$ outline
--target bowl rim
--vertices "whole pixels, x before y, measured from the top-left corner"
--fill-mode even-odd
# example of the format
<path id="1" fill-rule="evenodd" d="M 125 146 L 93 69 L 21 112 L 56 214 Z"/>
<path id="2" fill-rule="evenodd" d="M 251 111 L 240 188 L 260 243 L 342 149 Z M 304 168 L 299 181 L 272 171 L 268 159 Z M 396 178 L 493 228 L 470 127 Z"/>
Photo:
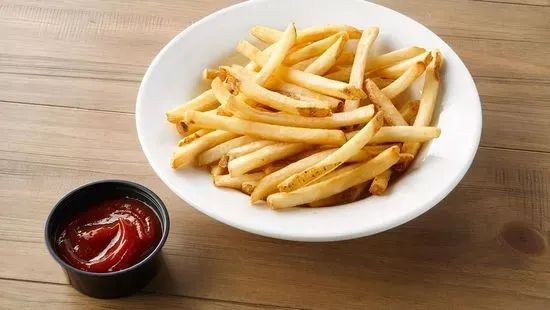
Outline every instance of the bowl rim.
<path id="1" fill-rule="evenodd" d="M 299 235 L 289 233 L 270 231 L 243 225 L 233 219 L 223 218 L 216 215 L 207 208 L 201 206 L 181 192 L 151 163 L 152 156 L 143 138 L 139 124 L 138 112 L 143 101 L 145 87 L 151 76 L 151 72 L 156 68 L 163 57 L 168 51 L 190 32 L 200 25 L 229 11 L 238 9 L 242 6 L 252 5 L 259 2 L 268 2 L 272 0 L 248 0 L 220 9 L 204 17 L 190 25 L 175 36 L 165 45 L 155 57 L 146 71 L 140 85 L 136 101 L 135 120 L 139 143 L 149 163 L 159 178 L 179 197 L 195 209 L 218 221 L 247 232 L 267 237 L 293 241 L 318 242 L 328 242 L 355 239 L 375 234 L 395 228 L 416 218 L 434 207 L 453 191 L 468 171 L 472 164 L 478 149 L 481 137 L 483 120 L 482 115 L 481 102 L 478 91 L 472 76 L 465 64 L 455 51 L 438 35 L 422 24 L 411 17 L 379 4 L 368 1 L 356 0 L 344 0 L 371 5 L 399 16 L 408 20 L 436 37 L 457 56 L 458 64 L 462 66 L 467 73 L 468 81 L 471 85 L 471 91 L 475 98 L 475 104 L 478 108 L 475 116 L 478 121 L 472 128 L 475 139 L 469 146 L 468 156 L 463 165 L 445 189 L 439 192 L 430 199 L 426 201 L 412 212 L 381 225 L 373 228 L 366 228 L 356 232 L 343 232 L 338 234 L 326 235 L 321 234 L 311 235 L 307 234 Z"/>
<path id="2" fill-rule="evenodd" d="M 170 222 L 168 212 L 166 207 L 162 200 L 151 190 L 144 186 L 131 181 L 114 179 L 109 179 L 92 182 L 82 185 L 70 191 L 61 197 L 52 208 L 46 220 L 45 225 L 44 234 L 46 246 L 50 254 L 63 268 L 82 275 L 97 277 L 109 277 L 131 272 L 138 269 L 152 260 L 159 254 L 168 237 L 170 228 Z M 63 205 L 72 197 L 83 190 L 97 186 L 100 185 L 120 185 L 125 186 L 149 195 L 155 206 L 149 206 L 157 211 L 162 231 L 161 238 L 151 253 L 137 263 L 127 268 L 121 270 L 110 272 L 92 272 L 79 269 L 69 264 L 59 256 L 53 246 L 50 232 L 55 232 L 56 227 L 53 226 L 52 222 L 56 215 L 57 210 Z"/>

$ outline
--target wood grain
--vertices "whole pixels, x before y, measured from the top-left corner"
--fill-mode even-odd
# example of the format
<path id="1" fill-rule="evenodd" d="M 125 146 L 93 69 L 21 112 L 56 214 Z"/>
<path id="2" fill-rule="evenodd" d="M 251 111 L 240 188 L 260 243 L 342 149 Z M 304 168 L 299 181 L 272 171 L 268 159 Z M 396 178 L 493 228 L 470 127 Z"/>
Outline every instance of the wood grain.
<path id="1" fill-rule="evenodd" d="M 312 244 L 281 241 L 252 235 L 216 222 L 186 205 L 157 178 L 141 151 L 135 131 L 133 111 L 137 89 L 147 65 L 165 43 L 191 23 L 239 0 L 146 0 L 142 1 L 98 0 L 3 0 L 0 4 L 0 194 L 0 264 L 9 268 L 0 268 L 0 308 L 138 308 L 233 309 L 424 309 L 429 308 L 524 309 L 546 309 L 550 303 L 550 263 L 547 250 L 534 255 L 524 253 L 537 237 L 547 246 L 550 235 L 549 194 L 550 166 L 550 67 L 549 6 L 547 0 L 422 1 L 378 0 L 380 4 L 409 15 L 435 31 L 457 51 L 474 76 L 483 103 L 484 127 L 481 146 L 472 168 L 460 185 L 441 203 L 426 214 L 396 229 L 371 237 L 336 243 Z M 142 293 L 125 299 L 102 301 L 84 297 L 68 286 L 64 276 L 43 245 L 43 224 L 52 205 L 67 191 L 83 183 L 106 178 L 120 178 L 136 181 L 156 191 L 169 207 L 172 224 L 171 235 L 164 249 L 164 272 Z M 517 221 L 529 229 L 510 239 L 503 239 L 502 231 Z"/>

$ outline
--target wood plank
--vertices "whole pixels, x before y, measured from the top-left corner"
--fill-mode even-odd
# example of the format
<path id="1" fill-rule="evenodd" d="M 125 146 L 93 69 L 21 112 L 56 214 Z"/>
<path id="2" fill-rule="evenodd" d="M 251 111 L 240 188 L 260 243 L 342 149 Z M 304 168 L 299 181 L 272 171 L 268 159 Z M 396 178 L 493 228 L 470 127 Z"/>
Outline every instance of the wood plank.
<path id="1" fill-rule="evenodd" d="M 0 282 L 0 308 L 9 309 L 34 309 L 38 308 L 43 309 L 107 309 L 149 309 L 158 307 L 162 304 L 162 309 L 195 309 L 199 310 L 203 309 L 216 310 L 229 309 L 242 310 L 265 309 L 283 309 L 285 308 L 256 305 L 252 305 L 232 303 L 221 301 L 162 295 L 146 293 L 137 294 L 127 298 L 105 300 L 89 298 L 79 293 L 68 285 L 54 285 L 42 283 L 25 282 L 1 279 Z"/>
<path id="2" fill-rule="evenodd" d="M 482 2 L 497 3 L 506 4 L 517 5 L 521 5 L 542 6 L 550 6 L 550 0 L 473 0 L 476 1 Z"/>
<path id="3" fill-rule="evenodd" d="M 189 208 L 154 177 L 125 177 L 145 184 L 159 194 L 171 209 L 172 232 L 164 250 L 166 271 L 148 290 L 195 297 L 318 309 L 375 307 L 404 307 L 415 304 L 419 307 L 440 308 L 450 305 L 481 308 L 515 308 L 528 305 L 540 305 L 550 302 L 547 292 L 550 287 L 550 262 L 546 258 L 519 254 L 498 239 L 499 232 L 506 223 L 521 221 L 546 234 L 550 226 L 548 208 L 549 194 L 544 185 L 550 177 L 550 160 L 546 154 L 481 148 L 473 167 L 464 181 L 445 201 L 425 215 L 403 226 L 379 235 L 345 242 L 318 244 L 288 242 L 259 237 L 221 225 Z M 64 283 L 65 279 L 42 245 L 42 222 L 54 201 L 75 184 L 111 176 L 106 172 L 81 172 L 75 169 L 52 166 L 48 163 L 22 163 L 11 160 L 1 161 L 0 196 L 6 207 L 0 210 L 0 264 L 11 266 L 0 272 L 0 277 Z M 29 268 L 28 259 L 44 262 Z M 5 175 L 6 166 L 20 173 Z M 19 207 L 23 200 L 26 208 Z"/>

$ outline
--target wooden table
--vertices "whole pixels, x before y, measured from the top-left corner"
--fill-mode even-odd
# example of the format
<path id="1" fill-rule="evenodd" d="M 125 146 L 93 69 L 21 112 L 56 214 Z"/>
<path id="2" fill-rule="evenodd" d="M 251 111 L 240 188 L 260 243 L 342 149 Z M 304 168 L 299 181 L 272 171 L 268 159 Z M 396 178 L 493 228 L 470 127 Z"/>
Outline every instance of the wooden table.
<path id="1" fill-rule="evenodd" d="M 134 124 L 134 104 L 140 80 L 152 58 L 172 37 L 193 22 L 238 0 L 146 0 L 140 1 L 108 0 L 1 0 L 0 5 L 0 198 L 0 308 L 155 307 L 179 307 L 187 309 L 320 309 L 436 308 L 548 309 L 550 305 L 550 261 L 545 249 L 550 227 L 549 189 L 550 175 L 550 2 L 546 0 L 428 0 L 422 1 L 378 0 L 384 5 L 408 15 L 432 29 L 454 48 L 473 73 L 483 101 L 484 129 L 480 148 L 472 168 L 458 188 L 436 208 L 406 225 L 372 237 L 337 243 L 311 244 L 281 241 L 252 235 L 216 222 L 191 208 L 167 189 L 151 169 L 139 147 Z M 43 242 L 43 225 L 51 206 L 66 192 L 83 183 L 106 178 L 121 178 L 139 182 L 156 191 L 171 209 L 172 231 L 164 250 L 165 270 L 143 293 L 121 300 L 94 300 L 78 293 L 70 287 L 56 262 L 48 255 Z"/>

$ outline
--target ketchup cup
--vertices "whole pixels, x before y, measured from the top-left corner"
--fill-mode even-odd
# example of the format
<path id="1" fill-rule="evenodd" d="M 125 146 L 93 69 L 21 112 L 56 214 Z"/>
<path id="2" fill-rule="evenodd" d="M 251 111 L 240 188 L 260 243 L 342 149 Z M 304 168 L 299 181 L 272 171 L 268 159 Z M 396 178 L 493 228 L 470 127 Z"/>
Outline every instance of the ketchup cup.
<path id="1" fill-rule="evenodd" d="M 150 190 L 138 184 L 129 181 L 107 180 L 92 183 L 82 186 L 68 193 L 53 208 L 45 224 L 45 242 L 50 253 L 61 266 L 73 287 L 84 294 L 95 298 L 115 298 L 129 295 L 141 289 L 151 281 L 160 268 L 160 253 L 169 233 L 169 217 L 166 208 L 161 199 Z M 145 239 L 149 241 L 149 250 L 145 251 L 141 257 L 136 258 L 136 261 L 130 264 L 126 261 L 119 260 L 119 264 L 109 269 L 107 268 L 101 272 L 95 270 L 99 267 L 96 261 L 95 253 L 81 253 L 86 251 L 70 242 L 78 239 L 82 233 L 73 233 L 73 240 L 68 241 L 71 247 L 67 247 L 69 250 L 77 249 L 78 255 L 92 254 L 91 263 L 85 264 L 86 260 L 80 260 L 77 254 L 69 257 L 65 248 L 60 247 L 60 234 L 65 234 L 67 227 L 79 226 L 73 222 L 83 214 L 89 216 L 92 215 L 103 214 L 94 210 L 98 205 L 104 210 L 110 211 L 101 205 L 113 201 L 124 208 L 127 207 L 127 212 L 116 212 L 106 222 L 110 230 L 115 229 L 119 220 L 122 230 L 134 229 L 124 223 L 132 223 L 118 218 L 125 216 L 131 218 L 145 213 L 150 217 L 146 220 L 149 222 L 153 219 L 158 226 L 153 232 L 161 235 L 154 239 L 155 241 L 151 243 L 151 239 Z M 110 246 L 118 239 L 114 237 L 104 252 L 110 254 L 107 258 L 127 256 L 127 254 L 114 251 L 136 243 L 128 242 L 124 244 L 121 241 L 118 247 Z M 132 208 L 132 201 L 145 207 L 147 212 L 140 213 Z M 95 229 L 91 233 L 101 233 L 107 236 L 109 232 L 105 230 Z M 131 200 L 129 204 L 124 204 L 119 201 Z M 139 231 L 140 236 L 143 237 L 143 229 Z M 136 222 L 138 226 L 145 222 Z M 97 243 L 97 238 L 90 240 Z M 88 270 L 82 270 L 88 267 L 91 267 Z M 81 239 L 86 240 L 86 235 Z M 104 224 L 98 221 L 98 225 Z M 107 259 L 105 261 L 107 265 L 109 263 Z M 89 225 L 83 228 L 88 229 Z"/>

